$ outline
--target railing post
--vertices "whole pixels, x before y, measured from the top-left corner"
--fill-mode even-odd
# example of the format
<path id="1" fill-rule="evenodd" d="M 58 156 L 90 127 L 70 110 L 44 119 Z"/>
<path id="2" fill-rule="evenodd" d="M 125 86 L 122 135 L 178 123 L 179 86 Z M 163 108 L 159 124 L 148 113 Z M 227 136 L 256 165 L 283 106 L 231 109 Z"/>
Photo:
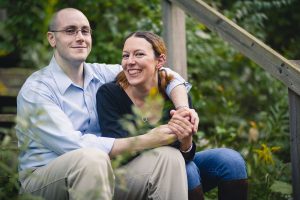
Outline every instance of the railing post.
<path id="1" fill-rule="evenodd" d="M 7 14 L 6 9 L 0 9 L 0 21 L 2 21 L 6 20 L 7 16 Z"/>
<path id="2" fill-rule="evenodd" d="M 290 134 L 291 148 L 290 146 L 291 152 L 292 173 L 293 195 L 293 199 L 296 200 L 300 200 L 300 189 L 299 191 L 300 183 L 300 96 L 290 89 L 289 90 L 289 101 L 290 123 Z"/>
<path id="3" fill-rule="evenodd" d="M 186 50 L 186 46 L 185 23 L 185 13 L 178 7 L 169 1 L 167 0 L 162 0 L 163 23 L 163 37 L 168 49 L 168 66 L 173 69 L 180 74 L 187 80 L 187 67 Z"/>

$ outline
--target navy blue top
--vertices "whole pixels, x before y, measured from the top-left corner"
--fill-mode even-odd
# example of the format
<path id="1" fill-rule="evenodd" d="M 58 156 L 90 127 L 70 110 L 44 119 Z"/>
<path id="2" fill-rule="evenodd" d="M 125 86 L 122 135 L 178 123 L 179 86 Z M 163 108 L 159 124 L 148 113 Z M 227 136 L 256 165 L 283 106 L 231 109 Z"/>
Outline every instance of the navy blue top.
<path id="1" fill-rule="evenodd" d="M 122 87 L 114 81 L 109 83 L 103 84 L 99 89 L 96 95 L 97 103 L 97 107 L 98 117 L 101 129 L 102 135 L 103 137 L 118 138 L 123 138 L 129 136 L 129 132 L 122 127 L 120 120 L 129 115 L 134 116 L 131 123 L 135 124 L 134 115 L 132 109 L 133 103 Z M 165 102 L 163 117 L 161 121 L 165 122 L 171 118 L 169 113 L 170 109 L 174 106 L 168 98 Z M 188 153 L 182 153 L 186 161 L 188 160 L 192 160 L 194 156 L 196 147 L 193 142 L 193 149 Z M 176 140 L 171 146 L 178 148 L 180 147 L 180 142 Z M 148 123 L 147 129 L 154 128 L 152 127 Z"/>

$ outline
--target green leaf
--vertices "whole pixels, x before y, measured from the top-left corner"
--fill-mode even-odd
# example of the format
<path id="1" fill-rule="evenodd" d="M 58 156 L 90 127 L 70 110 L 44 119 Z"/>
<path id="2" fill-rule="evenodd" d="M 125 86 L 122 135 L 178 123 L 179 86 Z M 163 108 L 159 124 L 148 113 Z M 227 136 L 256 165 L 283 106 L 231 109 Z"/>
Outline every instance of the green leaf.
<path id="1" fill-rule="evenodd" d="M 271 191 L 283 194 L 291 195 L 292 193 L 292 188 L 291 184 L 284 182 L 280 181 L 276 181 L 271 185 L 270 189 Z"/>

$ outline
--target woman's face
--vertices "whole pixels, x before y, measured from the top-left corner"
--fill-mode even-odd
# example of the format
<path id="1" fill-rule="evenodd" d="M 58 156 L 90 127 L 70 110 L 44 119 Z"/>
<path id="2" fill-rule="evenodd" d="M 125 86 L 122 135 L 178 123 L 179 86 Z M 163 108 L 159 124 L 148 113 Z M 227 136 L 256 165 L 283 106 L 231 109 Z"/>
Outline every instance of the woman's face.
<path id="1" fill-rule="evenodd" d="M 153 48 L 151 44 L 146 40 L 142 38 L 134 37 L 130 37 L 125 41 L 123 49 L 122 58 L 122 66 L 125 73 L 127 79 L 130 85 L 133 86 L 152 87 L 156 85 L 157 77 L 156 73 L 158 66 L 158 59 L 155 57 Z"/>

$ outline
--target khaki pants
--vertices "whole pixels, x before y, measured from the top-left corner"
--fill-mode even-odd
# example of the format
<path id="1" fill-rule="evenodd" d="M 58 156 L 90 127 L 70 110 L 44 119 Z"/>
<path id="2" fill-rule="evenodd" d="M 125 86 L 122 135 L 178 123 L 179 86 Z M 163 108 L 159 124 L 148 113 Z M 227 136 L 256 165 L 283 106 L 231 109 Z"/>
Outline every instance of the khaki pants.
<path id="1" fill-rule="evenodd" d="M 117 177 L 117 181 L 115 181 L 115 176 L 108 155 L 99 150 L 90 148 L 84 148 L 66 153 L 54 160 L 46 166 L 38 168 L 28 175 L 23 172 L 19 173 L 22 186 L 21 193 L 30 193 L 34 195 L 41 196 L 47 200 L 73 199 L 80 200 L 92 200 L 96 199 L 107 200 L 142 200 L 146 199 L 165 200 L 186 200 L 188 195 L 187 192 L 187 181 L 184 161 L 179 151 L 171 147 L 161 147 L 145 152 L 124 166 L 115 170 Z"/>

